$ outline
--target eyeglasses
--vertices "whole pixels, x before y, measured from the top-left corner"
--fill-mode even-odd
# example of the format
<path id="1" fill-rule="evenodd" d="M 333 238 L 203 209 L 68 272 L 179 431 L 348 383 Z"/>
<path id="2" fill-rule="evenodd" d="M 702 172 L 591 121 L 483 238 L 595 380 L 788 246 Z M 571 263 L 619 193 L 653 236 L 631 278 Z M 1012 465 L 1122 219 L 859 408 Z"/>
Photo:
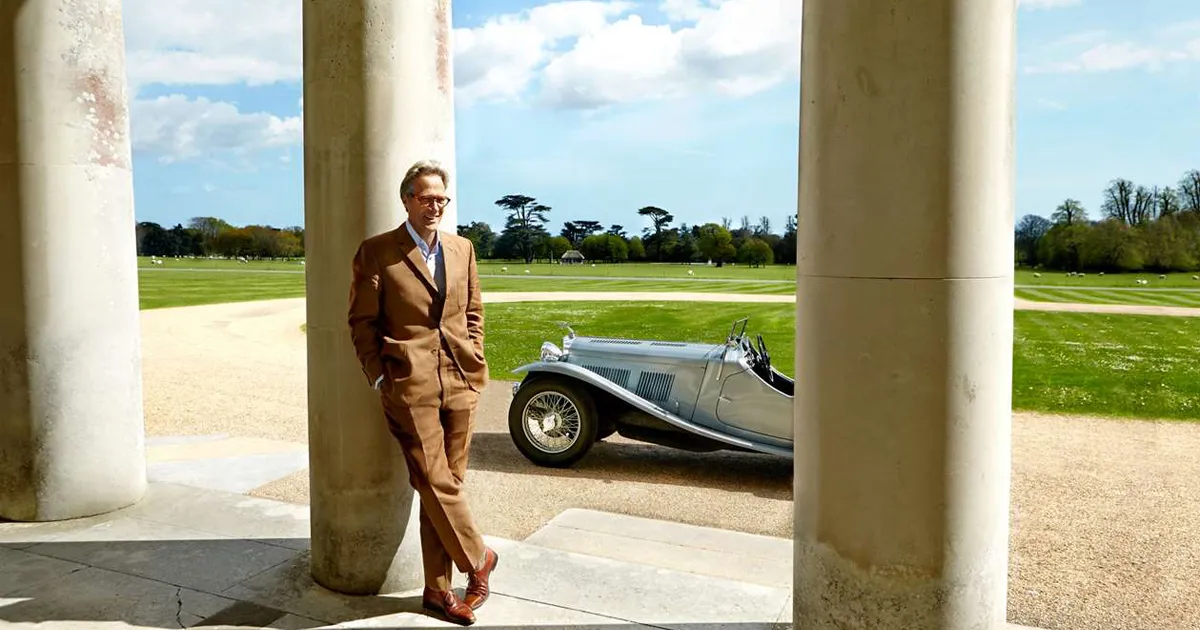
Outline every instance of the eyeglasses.
<path id="1" fill-rule="evenodd" d="M 450 203 L 451 199 L 447 197 L 433 196 L 420 196 L 415 198 L 419 203 L 427 207 L 440 209 L 445 207 Z"/>

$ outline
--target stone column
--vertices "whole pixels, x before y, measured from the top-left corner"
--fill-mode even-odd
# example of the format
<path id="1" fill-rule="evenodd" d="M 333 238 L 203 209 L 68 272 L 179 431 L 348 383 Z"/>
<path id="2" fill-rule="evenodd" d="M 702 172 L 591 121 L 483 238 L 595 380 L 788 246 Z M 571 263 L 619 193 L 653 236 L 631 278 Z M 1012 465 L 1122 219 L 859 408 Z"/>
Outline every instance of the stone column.
<path id="1" fill-rule="evenodd" d="M 360 594 L 406 590 L 423 584 L 416 521 L 418 505 L 398 446 L 387 430 L 378 394 L 366 382 L 350 341 L 347 314 L 352 257 L 361 240 L 396 227 L 407 218 L 398 191 L 407 167 L 421 158 L 439 159 L 452 172 L 449 195 L 455 198 L 453 86 L 449 0 L 303 0 L 304 106 L 309 437 L 312 525 L 312 574 L 317 582 L 338 592 Z M 457 218 L 452 210 L 444 217 L 443 229 L 454 232 Z"/>
<path id="2" fill-rule="evenodd" d="M 794 622 L 798 628 L 995 629 L 1005 628 L 1009 500 L 1013 313 L 1013 221 L 1015 0 L 897 0 L 889 3 L 806 0 L 803 11 L 798 266 Z"/>
<path id="3" fill-rule="evenodd" d="M 121 7 L 120 0 L 14 0 L 0 3 L 0 518 L 40 522 L 81 517 L 112 511 L 139 501 L 146 487 L 135 226 Z"/>

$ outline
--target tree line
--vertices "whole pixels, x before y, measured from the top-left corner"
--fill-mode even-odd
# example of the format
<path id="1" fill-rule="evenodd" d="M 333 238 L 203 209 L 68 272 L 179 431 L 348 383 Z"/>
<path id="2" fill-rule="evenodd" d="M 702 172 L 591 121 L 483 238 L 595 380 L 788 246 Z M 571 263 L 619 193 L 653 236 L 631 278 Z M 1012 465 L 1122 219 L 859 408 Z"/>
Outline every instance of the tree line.
<path id="1" fill-rule="evenodd" d="M 1022 266 L 1068 271 L 1095 271 L 1118 272 L 1152 271 L 1157 272 L 1190 271 L 1200 269 L 1200 170 L 1186 171 L 1175 186 L 1144 186 L 1123 178 L 1113 179 L 1103 193 L 1098 215 L 1095 219 L 1077 199 L 1065 199 L 1048 218 L 1027 214 L 1017 223 L 1015 231 L 1016 260 Z"/>
<path id="2" fill-rule="evenodd" d="M 197 217 L 189 220 L 187 228 L 180 223 L 169 229 L 153 222 L 140 222 L 135 225 L 138 256 L 177 257 L 210 257 L 259 259 L 300 258 L 304 257 L 304 231 L 302 227 L 277 228 L 270 226 L 251 225 L 242 227 L 235 227 L 221 219 L 213 217 Z"/>
<path id="3" fill-rule="evenodd" d="M 773 232 L 770 218 L 763 216 L 753 223 L 749 216 L 742 216 L 736 228 L 730 218 L 702 224 L 675 223 L 675 218 L 668 210 L 648 205 L 635 212 L 645 222 L 640 232 L 629 233 L 623 224 L 605 226 L 597 220 L 566 220 L 557 235 L 546 228 L 552 208 L 527 195 L 506 195 L 494 203 L 506 212 L 505 227 L 497 234 L 488 223 L 478 221 L 456 226 L 458 234 L 473 241 L 479 259 L 559 262 L 567 252 L 578 251 L 588 262 L 609 263 L 644 261 L 675 263 L 710 262 L 719 265 L 735 262 L 752 266 L 796 263 L 796 215 L 788 216 L 782 233 Z M 137 249 L 140 256 L 178 257 L 187 256 L 259 259 L 304 257 L 304 229 L 300 227 L 279 228 L 255 225 L 236 227 L 216 217 L 197 217 L 168 229 L 154 222 L 136 223 Z"/>
<path id="4" fill-rule="evenodd" d="M 629 261 L 646 261 L 679 263 L 712 262 L 717 265 L 736 262 L 753 266 L 795 263 L 796 237 L 796 216 L 789 216 L 782 234 L 773 233 L 769 217 L 761 217 L 753 224 L 748 216 L 743 216 L 738 227 L 734 228 L 730 219 L 690 226 L 685 222 L 675 225 L 674 215 L 658 206 L 644 206 L 635 212 L 646 222 L 639 233 L 629 234 L 623 224 L 611 224 L 606 228 L 600 220 L 566 220 L 558 235 L 551 234 L 546 228 L 552 208 L 527 195 L 513 193 L 494 201 L 506 214 L 504 228 L 497 234 L 489 224 L 477 221 L 457 226 L 458 234 L 472 241 L 480 258 L 493 259 L 554 262 L 570 251 L 577 251 L 590 262 L 617 263 Z"/>

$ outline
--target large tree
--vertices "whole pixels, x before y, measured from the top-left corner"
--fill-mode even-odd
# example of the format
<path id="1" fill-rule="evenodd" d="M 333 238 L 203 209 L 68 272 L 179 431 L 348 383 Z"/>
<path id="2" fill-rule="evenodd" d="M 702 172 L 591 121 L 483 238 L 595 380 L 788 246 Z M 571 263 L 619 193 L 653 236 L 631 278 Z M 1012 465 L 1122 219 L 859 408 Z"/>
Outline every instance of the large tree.
<path id="1" fill-rule="evenodd" d="M 1193 169 L 1188 171 L 1181 177 L 1178 188 L 1182 210 L 1191 212 L 1200 213 L 1200 170 Z"/>
<path id="2" fill-rule="evenodd" d="M 697 245 L 700 253 L 708 259 L 721 265 L 725 262 L 734 260 L 738 252 L 733 243 L 733 237 L 730 231 L 723 226 L 713 223 L 707 223 L 699 227 L 699 237 Z"/>
<path id="3" fill-rule="evenodd" d="M 654 259 L 661 261 L 664 252 L 663 241 L 663 231 L 674 219 L 672 214 L 661 208 L 654 206 L 644 206 L 637 211 L 640 216 L 647 217 L 651 220 L 652 228 L 652 234 L 650 234 L 644 239 L 650 246 L 650 250 L 654 252 Z"/>
<path id="4" fill-rule="evenodd" d="M 1144 186 L 1138 186 L 1129 180 L 1122 178 L 1118 178 L 1113 180 L 1103 193 L 1102 211 L 1106 217 L 1117 220 L 1128 225 L 1141 225 L 1154 218 L 1153 211 L 1156 204 L 1155 196 Z"/>
<path id="5" fill-rule="evenodd" d="M 540 239 L 546 235 L 544 226 L 548 219 L 546 215 L 552 208 L 537 202 L 535 198 L 524 195 L 507 195 L 493 203 L 507 212 L 505 232 L 510 235 L 518 254 L 527 264 L 532 262 L 537 253 L 537 246 Z"/>
<path id="6" fill-rule="evenodd" d="M 1071 225 L 1077 223 L 1085 223 L 1087 220 L 1087 211 L 1078 200 L 1068 198 L 1057 207 L 1051 216 L 1051 220 L 1056 224 Z"/>
<path id="7" fill-rule="evenodd" d="M 1038 247 L 1041 239 L 1050 229 L 1055 224 L 1040 215 L 1027 214 L 1017 224 L 1015 234 L 1015 244 L 1020 262 L 1031 264 L 1037 260 Z"/>
<path id="8" fill-rule="evenodd" d="M 468 239 L 473 243 L 478 258 L 492 258 L 497 240 L 497 236 L 489 225 L 484 222 L 473 221 L 468 225 L 457 225 L 457 231 L 458 235 Z"/>

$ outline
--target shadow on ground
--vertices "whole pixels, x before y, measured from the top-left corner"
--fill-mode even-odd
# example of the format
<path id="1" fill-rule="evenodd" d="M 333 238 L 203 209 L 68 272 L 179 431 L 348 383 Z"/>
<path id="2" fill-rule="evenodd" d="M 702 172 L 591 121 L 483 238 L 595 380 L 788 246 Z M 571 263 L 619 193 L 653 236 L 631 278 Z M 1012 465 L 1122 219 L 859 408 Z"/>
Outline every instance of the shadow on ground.
<path id="1" fill-rule="evenodd" d="M 162 535 L 154 522 L 100 517 L 90 525 L 61 536 L 80 540 L 0 544 L 0 625 L 19 623 L 57 625 L 125 624 L 146 628 L 318 628 L 340 623 L 343 627 L 384 628 L 447 627 L 446 623 L 422 610 L 419 590 L 384 596 L 346 596 L 316 585 L 310 574 L 307 538 L 263 539 L 218 538 L 134 541 L 102 539 L 119 531 Z M 694 616 L 681 624 L 657 619 L 640 622 L 583 610 L 563 602 L 575 601 L 576 594 L 543 584 L 515 567 L 507 585 L 493 576 L 493 597 L 478 613 L 477 628 L 547 628 L 582 629 L 664 627 L 683 629 L 718 628 L 774 628 L 771 622 L 743 623 L 715 618 L 710 624 Z M 13 524 L 0 524 L 0 533 Z M 532 596 L 546 590 L 545 598 Z M 767 616 L 781 611 L 762 611 Z"/>
<path id="2" fill-rule="evenodd" d="M 564 478 L 585 478 L 615 482 L 634 482 L 699 487 L 742 493 L 750 493 L 759 497 L 780 500 L 792 500 L 793 462 L 785 458 L 749 453 L 727 452 L 693 453 L 654 445 L 630 442 L 614 436 L 595 445 L 585 457 L 570 468 L 561 469 L 544 467 L 533 464 L 518 451 L 508 433 L 476 432 L 471 440 L 470 469 L 494 472 Z"/>

